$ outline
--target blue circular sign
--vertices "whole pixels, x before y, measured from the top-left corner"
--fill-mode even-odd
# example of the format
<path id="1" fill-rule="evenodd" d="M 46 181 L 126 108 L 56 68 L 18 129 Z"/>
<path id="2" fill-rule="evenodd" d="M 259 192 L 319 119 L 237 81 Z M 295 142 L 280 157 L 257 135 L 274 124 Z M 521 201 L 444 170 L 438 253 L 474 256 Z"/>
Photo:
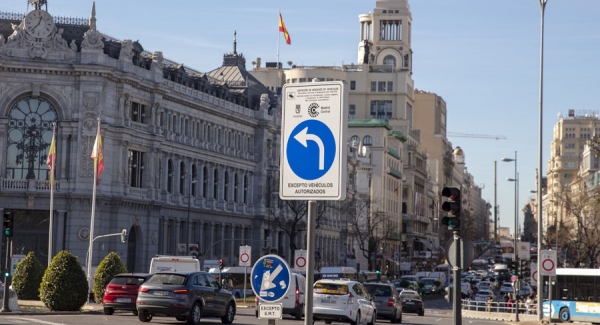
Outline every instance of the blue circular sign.
<path id="1" fill-rule="evenodd" d="M 291 281 L 291 274 L 290 269 L 286 262 L 280 257 L 276 255 L 265 255 L 259 259 L 254 265 L 251 272 L 251 283 L 252 289 L 257 297 L 263 301 L 268 302 L 277 302 L 283 299 L 287 293 L 289 289 Z"/>
<path id="2" fill-rule="evenodd" d="M 286 155 L 288 163 L 294 173 L 299 177 L 305 180 L 315 180 L 325 175 L 332 166 L 336 156 L 337 149 L 334 135 L 328 126 L 319 120 L 307 120 L 297 125 L 293 130 L 288 138 L 286 148 Z"/>

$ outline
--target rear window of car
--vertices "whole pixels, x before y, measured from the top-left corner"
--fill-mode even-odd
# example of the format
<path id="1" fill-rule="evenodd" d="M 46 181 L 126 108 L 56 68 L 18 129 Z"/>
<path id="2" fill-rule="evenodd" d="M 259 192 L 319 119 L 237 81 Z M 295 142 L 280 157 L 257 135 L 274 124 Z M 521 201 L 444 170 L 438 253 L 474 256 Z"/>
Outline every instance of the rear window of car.
<path id="1" fill-rule="evenodd" d="M 400 294 L 400 297 L 403 299 L 420 299 L 420 296 L 419 295 L 411 294 Z"/>
<path id="2" fill-rule="evenodd" d="M 147 282 L 149 284 L 154 284 L 177 285 L 181 285 L 185 283 L 187 278 L 187 276 L 178 274 L 161 274 L 157 273 L 152 276 Z"/>
<path id="3" fill-rule="evenodd" d="M 114 277 L 110 282 L 110 284 L 115 284 L 134 285 L 140 285 L 146 281 L 145 277 L 124 276 Z"/>
<path id="4" fill-rule="evenodd" d="M 315 283 L 314 288 L 314 293 L 324 294 L 337 295 L 347 295 L 348 293 L 348 286 L 344 284 L 328 283 Z"/>
<path id="5" fill-rule="evenodd" d="M 378 285 L 379 286 L 371 286 L 365 285 L 366 288 L 370 295 L 375 296 L 391 296 L 392 292 L 391 287 Z"/>

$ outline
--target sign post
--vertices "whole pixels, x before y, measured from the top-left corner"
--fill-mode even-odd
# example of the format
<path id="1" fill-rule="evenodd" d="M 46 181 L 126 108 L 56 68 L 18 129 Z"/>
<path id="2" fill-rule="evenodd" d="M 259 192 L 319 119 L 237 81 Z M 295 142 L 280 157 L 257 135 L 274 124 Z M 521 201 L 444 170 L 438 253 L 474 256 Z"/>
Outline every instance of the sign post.
<path id="1" fill-rule="evenodd" d="M 239 266 L 244 266 L 244 294 L 243 292 L 244 304 L 246 301 L 247 278 L 247 267 L 252 265 L 251 264 L 251 247 L 246 245 L 247 246 L 240 246 L 239 251 Z"/>
<path id="2" fill-rule="evenodd" d="M 347 162 L 347 119 L 346 108 L 349 94 L 344 82 L 313 82 L 311 83 L 302 83 L 284 84 L 282 91 L 282 110 L 280 187 L 279 191 L 281 200 L 308 200 L 307 233 L 307 255 L 306 264 L 305 313 L 305 324 L 313 324 L 313 293 L 315 258 L 315 240 L 317 205 L 317 200 L 343 200 L 346 194 Z"/>

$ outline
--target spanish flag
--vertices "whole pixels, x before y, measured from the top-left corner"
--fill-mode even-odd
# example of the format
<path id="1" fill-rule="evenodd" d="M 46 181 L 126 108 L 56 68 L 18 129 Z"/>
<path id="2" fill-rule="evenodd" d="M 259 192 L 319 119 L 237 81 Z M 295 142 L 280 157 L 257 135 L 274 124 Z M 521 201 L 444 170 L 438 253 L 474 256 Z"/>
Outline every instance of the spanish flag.
<path id="1" fill-rule="evenodd" d="M 104 164 L 102 148 L 102 140 L 100 128 L 100 125 L 98 125 L 97 137 L 96 138 L 93 148 L 91 156 L 92 159 L 94 159 L 96 166 L 96 185 L 100 184 L 99 183 L 99 178 L 104 169 Z"/>
<path id="2" fill-rule="evenodd" d="M 48 166 L 50 170 L 50 184 L 52 185 L 54 182 L 54 171 L 56 159 L 56 147 L 54 133 L 53 135 L 46 163 Z"/>
<path id="3" fill-rule="evenodd" d="M 291 45 L 291 39 L 286 27 L 285 26 L 281 13 L 279 13 L 279 32 L 283 32 L 285 40 L 288 45 Z"/>

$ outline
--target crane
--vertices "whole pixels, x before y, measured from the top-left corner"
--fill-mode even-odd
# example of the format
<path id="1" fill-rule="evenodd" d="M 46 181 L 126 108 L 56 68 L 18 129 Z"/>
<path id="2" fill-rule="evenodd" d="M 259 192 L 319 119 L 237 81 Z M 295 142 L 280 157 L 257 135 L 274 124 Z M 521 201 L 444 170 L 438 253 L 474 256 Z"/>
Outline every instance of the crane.
<path id="1" fill-rule="evenodd" d="M 495 135 L 475 134 L 459 133 L 451 132 L 447 132 L 447 137 L 457 137 L 476 138 L 485 138 L 498 140 L 505 139 L 507 138 L 503 135 Z"/>

